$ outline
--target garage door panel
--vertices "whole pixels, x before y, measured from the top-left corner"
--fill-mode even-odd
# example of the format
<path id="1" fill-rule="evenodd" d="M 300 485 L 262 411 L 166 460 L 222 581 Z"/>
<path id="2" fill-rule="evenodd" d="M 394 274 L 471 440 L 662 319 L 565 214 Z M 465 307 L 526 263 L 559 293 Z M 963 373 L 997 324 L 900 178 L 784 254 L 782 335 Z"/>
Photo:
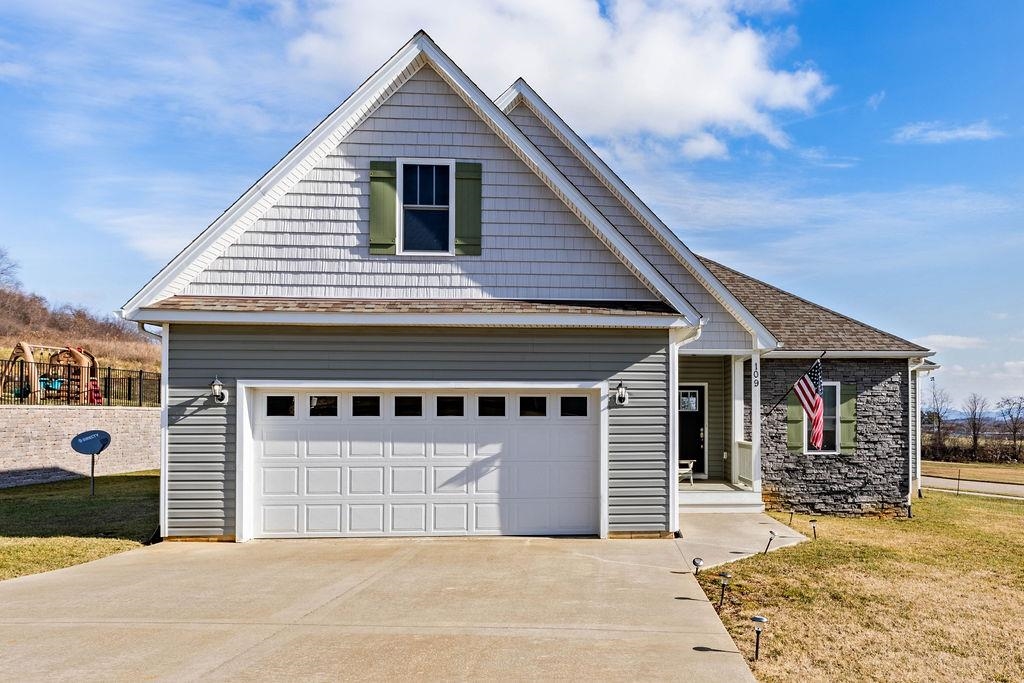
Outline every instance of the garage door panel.
<path id="1" fill-rule="evenodd" d="M 391 467 L 391 493 L 400 495 L 409 494 L 426 494 L 426 467 Z"/>
<path id="2" fill-rule="evenodd" d="M 348 493 L 354 495 L 382 495 L 384 492 L 384 469 L 382 465 L 375 467 L 350 467 L 348 470 Z"/>
<path id="3" fill-rule="evenodd" d="M 310 392 L 341 395 L 339 416 L 312 418 L 302 413 L 309 404 L 308 394 L 297 393 L 298 415 L 288 424 L 282 417 L 256 421 L 256 535 L 270 537 L 407 535 L 592 534 L 599 528 L 600 434 L 592 396 L 587 417 L 560 416 L 559 394 L 547 392 L 547 418 L 518 417 L 518 393 L 506 393 L 506 417 L 475 417 L 479 406 L 475 392 L 466 393 L 464 417 L 435 417 L 436 394 L 423 392 L 424 417 L 395 417 L 390 411 L 393 401 L 385 391 L 380 402 L 385 414 L 380 417 L 351 417 L 349 395 L 336 392 Z M 528 391 L 522 395 L 544 395 L 544 391 Z"/>
<path id="4" fill-rule="evenodd" d="M 306 467 L 306 494 L 311 495 L 340 495 L 342 491 L 342 471 L 341 467 Z"/>
<path id="5" fill-rule="evenodd" d="M 342 520 L 342 504 L 305 504 L 306 520 L 306 531 L 310 533 L 339 533 L 343 531 Z"/>

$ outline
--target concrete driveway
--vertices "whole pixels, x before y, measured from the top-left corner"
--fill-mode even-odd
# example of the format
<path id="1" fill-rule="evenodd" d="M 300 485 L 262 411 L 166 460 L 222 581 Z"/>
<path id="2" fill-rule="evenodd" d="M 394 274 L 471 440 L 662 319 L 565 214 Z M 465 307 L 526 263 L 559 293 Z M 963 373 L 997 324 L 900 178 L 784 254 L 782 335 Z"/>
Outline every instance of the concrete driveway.
<path id="1" fill-rule="evenodd" d="M 752 681 L 751 673 L 685 564 L 675 540 L 520 539 L 478 539 L 258 541 L 246 544 L 166 543 L 71 568 L 0 583 L 0 679 L 148 680 L 541 679 Z"/>

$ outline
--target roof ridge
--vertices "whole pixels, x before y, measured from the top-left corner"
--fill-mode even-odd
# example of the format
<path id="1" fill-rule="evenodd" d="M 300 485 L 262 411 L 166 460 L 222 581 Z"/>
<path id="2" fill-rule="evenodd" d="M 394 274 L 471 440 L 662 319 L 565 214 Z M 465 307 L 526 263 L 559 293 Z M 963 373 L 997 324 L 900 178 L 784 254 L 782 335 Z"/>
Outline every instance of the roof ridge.
<path id="1" fill-rule="evenodd" d="M 696 253 L 699 259 L 706 264 L 709 263 L 768 288 L 774 291 L 793 298 L 803 303 L 853 323 L 867 329 L 926 352 L 929 350 L 906 339 L 854 318 L 812 301 L 752 276 L 725 265 L 719 262 Z M 757 316 L 752 309 L 752 315 Z"/>

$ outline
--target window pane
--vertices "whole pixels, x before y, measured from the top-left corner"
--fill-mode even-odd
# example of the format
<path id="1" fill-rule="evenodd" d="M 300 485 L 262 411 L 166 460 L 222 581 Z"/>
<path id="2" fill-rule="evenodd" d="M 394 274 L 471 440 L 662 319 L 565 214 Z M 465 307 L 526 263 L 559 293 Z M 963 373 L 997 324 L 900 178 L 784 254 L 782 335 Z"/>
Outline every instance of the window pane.
<path id="1" fill-rule="evenodd" d="M 283 416 L 291 417 L 295 415 L 295 396 L 268 396 L 266 406 L 266 415 L 270 417 Z"/>
<path id="2" fill-rule="evenodd" d="M 823 404 L 823 441 L 821 451 L 830 452 L 837 451 L 837 437 L 838 433 L 837 422 L 837 385 L 824 385 L 822 389 Z M 810 419 L 805 417 L 805 421 L 807 428 L 807 450 L 815 450 L 811 444 L 811 426 Z"/>
<path id="3" fill-rule="evenodd" d="M 417 417 L 422 416 L 422 396 L 396 396 L 394 400 L 395 416 L 400 417 Z"/>
<path id="4" fill-rule="evenodd" d="M 837 396 L 836 394 L 838 387 L 835 385 L 823 385 L 824 415 L 827 418 L 831 417 L 836 418 L 836 400 Z"/>
<path id="5" fill-rule="evenodd" d="M 444 206 L 449 205 L 449 165 L 435 166 L 435 185 L 434 204 Z"/>
<path id="6" fill-rule="evenodd" d="M 827 422 L 823 431 L 823 438 L 822 451 L 837 451 L 837 443 L 836 441 L 837 433 L 833 422 L 831 429 Z"/>
<path id="7" fill-rule="evenodd" d="M 435 204 L 434 197 L 434 166 L 418 166 L 419 185 L 418 204 L 427 205 Z"/>
<path id="8" fill-rule="evenodd" d="M 356 417 L 378 417 L 381 415 L 380 404 L 380 396 L 353 396 L 352 414 Z"/>
<path id="9" fill-rule="evenodd" d="M 403 165 L 403 204 L 418 204 L 418 166 L 409 164 Z"/>
<path id="10" fill-rule="evenodd" d="M 338 415 L 338 396 L 310 396 L 310 416 L 329 416 L 334 417 Z"/>
<path id="11" fill-rule="evenodd" d="M 403 209 L 403 251 L 432 251 L 449 252 L 449 212 L 446 208 L 442 210 L 432 209 Z"/>
<path id="12" fill-rule="evenodd" d="M 586 396 L 562 396 L 560 400 L 561 416 L 566 417 L 587 417 L 588 400 Z"/>
<path id="13" fill-rule="evenodd" d="M 442 417 L 460 417 L 464 416 L 464 398 L 461 396 L 438 396 L 436 402 L 437 416 Z"/>
<path id="14" fill-rule="evenodd" d="M 540 396 L 522 396 L 519 400 L 519 415 L 523 417 L 531 417 L 535 416 L 542 417 L 546 416 L 546 397 Z"/>
<path id="15" fill-rule="evenodd" d="M 478 398 L 478 415 L 481 417 L 504 417 L 506 414 L 505 401 L 505 397 L 499 396 L 483 396 Z"/>

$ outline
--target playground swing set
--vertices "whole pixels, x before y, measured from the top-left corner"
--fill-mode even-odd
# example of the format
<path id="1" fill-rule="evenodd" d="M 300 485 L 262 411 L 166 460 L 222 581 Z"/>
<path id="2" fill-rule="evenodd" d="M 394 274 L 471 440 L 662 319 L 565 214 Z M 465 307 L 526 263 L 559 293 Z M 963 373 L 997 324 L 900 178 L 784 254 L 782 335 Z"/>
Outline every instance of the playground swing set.
<path id="1" fill-rule="evenodd" d="M 98 367 L 95 357 L 83 348 L 45 346 L 19 342 L 14 348 L 7 363 L 3 363 L 0 375 L 0 392 L 9 393 L 21 402 L 35 404 L 51 401 L 95 405 L 103 404 L 103 397 L 98 378 Z"/>

